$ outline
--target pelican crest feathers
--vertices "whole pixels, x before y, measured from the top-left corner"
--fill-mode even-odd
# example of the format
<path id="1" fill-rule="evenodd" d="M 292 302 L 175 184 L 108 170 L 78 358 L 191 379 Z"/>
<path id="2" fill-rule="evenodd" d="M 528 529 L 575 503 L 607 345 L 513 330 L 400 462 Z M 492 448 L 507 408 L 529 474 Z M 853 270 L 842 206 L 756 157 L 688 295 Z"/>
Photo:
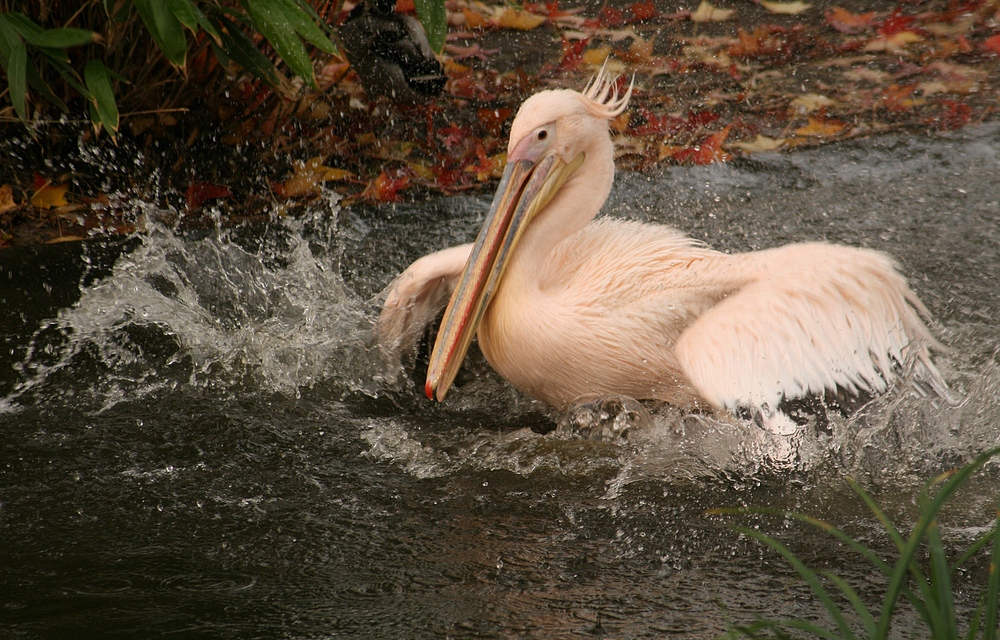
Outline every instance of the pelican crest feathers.
<path id="1" fill-rule="evenodd" d="M 606 69 L 607 61 L 591 79 L 580 94 L 587 109 L 593 116 L 609 120 L 621 114 L 626 109 L 631 97 L 634 85 L 634 76 L 623 96 L 619 96 L 618 83 L 618 76 L 611 76 Z"/>

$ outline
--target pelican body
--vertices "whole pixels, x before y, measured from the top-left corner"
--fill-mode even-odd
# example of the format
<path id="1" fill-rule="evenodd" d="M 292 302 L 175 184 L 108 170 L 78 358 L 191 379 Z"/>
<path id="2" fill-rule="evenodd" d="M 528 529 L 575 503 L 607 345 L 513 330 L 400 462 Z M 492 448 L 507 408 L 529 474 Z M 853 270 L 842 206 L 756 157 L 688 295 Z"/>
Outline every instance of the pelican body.
<path id="1" fill-rule="evenodd" d="M 425 327 L 448 301 L 429 363 L 425 390 L 428 397 L 443 401 L 475 334 L 489 364 L 517 389 L 562 410 L 583 398 L 612 395 L 664 401 L 683 408 L 746 409 L 774 417 L 781 401 L 832 391 L 877 393 L 885 390 L 904 362 L 915 361 L 920 372 L 938 388 L 944 388 L 927 350 L 937 345 L 923 321 L 928 312 L 886 255 L 875 251 L 823 243 L 806 243 L 741 254 L 719 253 L 667 226 L 595 217 L 610 192 L 614 174 L 614 157 L 607 121 L 625 110 L 632 88 L 621 96 L 602 70 L 584 91 L 550 90 L 535 94 L 523 104 L 512 124 L 506 169 L 477 242 L 421 257 L 389 286 L 377 329 L 377 342 L 397 367 L 403 355 L 412 352 Z"/>

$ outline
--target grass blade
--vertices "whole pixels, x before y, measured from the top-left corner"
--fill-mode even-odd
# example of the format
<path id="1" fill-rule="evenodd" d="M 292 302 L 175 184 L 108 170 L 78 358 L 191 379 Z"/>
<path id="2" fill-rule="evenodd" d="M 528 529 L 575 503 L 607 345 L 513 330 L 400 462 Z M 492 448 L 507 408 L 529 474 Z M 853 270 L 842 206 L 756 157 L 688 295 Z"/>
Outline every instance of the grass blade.
<path id="1" fill-rule="evenodd" d="M 874 618 L 869 611 L 853 588 L 845 581 L 831 572 L 824 571 L 823 575 L 833 582 L 845 597 L 852 605 L 865 630 L 865 634 L 869 637 L 873 635 L 876 627 Z"/>
<path id="2" fill-rule="evenodd" d="M 936 520 L 932 520 L 928 528 L 926 537 L 931 559 L 931 573 L 933 590 L 940 626 L 934 636 L 943 640 L 956 640 L 956 625 L 955 612 L 950 575 L 950 569 L 940 536 L 940 529 Z"/>
<path id="3" fill-rule="evenodd" d="M 844 638 L 853 639 L 854 636 L 842 613 L 822 585 L 818 576 L 786 547 L 775 539 L 750 528 L 736 526 L 736 530 L 765 544 L 779 553 L 799 574 L 807 583 L 815 595 L 825 607 Z"/>
<path id="4" fill-rule="evenodd" d="M 998 621 L 998 608 L 1000 608 L 1000 535 L 996 535 L 997 530 L 1000 529 L 1000 508 L 997 512 L 997 523 L 994 529 L 994 542 L 991 554 L 989 576 L 986 598 L 986 606 L 983 627 L 983 640 L 995 640 Z"/>
<path id="5" fill-rule="evenodd" d="M 959 487 L 967 480 L 969 476 L 981 467 L 990 459 L 1000 453 L 1000 446 L 980 455 L 971 463 L 955 471 L 943 474 L 931 482 L 929 487 L 947 480 L 930 501 L 901 550 L 899 559 L 893 571 L 883 604 L 882 612 L 875 638 L 880 640 L 886 638 L 896 603 L 905 583 L 906 575 L 910 570 L 911 565 L 915 565 L 914 558 L 922 540 L 933 520 L 943 505 Z M 927 607 L 932 616 L 935 612 L 933 607 Z"/>

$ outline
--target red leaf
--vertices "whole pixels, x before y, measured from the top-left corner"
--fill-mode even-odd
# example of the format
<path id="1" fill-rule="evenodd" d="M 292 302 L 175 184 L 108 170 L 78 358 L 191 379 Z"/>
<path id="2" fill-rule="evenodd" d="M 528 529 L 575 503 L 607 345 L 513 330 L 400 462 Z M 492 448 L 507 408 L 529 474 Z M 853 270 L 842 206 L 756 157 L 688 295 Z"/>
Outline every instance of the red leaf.
<path id="1" fill-rule="evenodd" d="M 995 55 L 1000 55 L 1000 33 L 985 40 L 983 44 L 985 49 L 988 51 L 992 51 Z"/>
<path id="2" fill-rule="evenodd" d="M 887 36 L 909 30 L 914 20 L 913 16 L 904 15 L 898 6 L 888 17 L 879 24 L 877 31 L 878 35 Z"/>
<path id="3" fill-rule="evenodd" d="M 636 2 L 629 7 L 629 9 L 636 21 L 645 21 L 655 19 L 659 14 L 653 1 L 651 0 L 646 0 L 643 2 Z"/>
<path id="4" fill-rule="evenodd" d="M 969 122 L 972 110 L 970 106 L 966 104 L 951 100 L 942 100 L 941 102 L 943 109 L 942 114 L 934 120 L 944 130 L 957 129 L 965 125 Z"/>
<path id="5" fill-rule="evenodd" d="M 625 24 L 625 20 L 623 12 L 619 9 L 613 7 L 605 6 L 601 9 L 599 16 L 599 20 L 602 26 L 614 28 Z"/>
<path id="6" fill-rule="evenodd" d="M 403 170 L 396 170 L 389 172 L 383 170 L 367 188 L 365 194 L 371 199 L 378 202 L 397 202 L 401 200 L 398 192 L 404 189 L 409 185 L 410 179 L 410 175 Z"/>
<path id="7" fill-rule="evenodd" d="M 188 209 L 192 211 L 200 208 L 203 203 L 209 200 L 231 196 L 230 190 L 225 186 L 202 182 L 191 182 L 187 190 L 186 195 Z"/>
<path id="8" fill-rule="evenodd" d="M 700 165 L 726 161 L 732 157 L 721 148 L 727 138 L 732 125 L 728 125 L 722 130 L 707 137 L 696 146 L 682 149 L 671 156 L 678 162 L 689 162 Z"/>
<path id="9" fill-rule="evenodd" d="M 562 47 L 562 56 L 557 70 L 564 71 L 572 71 L 577 69 L 583 58 L 583 54 L 589 43 L 589 38 L 585 38 L 580 40 L 569 40 L 563 36 L 561 45 Z"/>
<path id="10" fill-rule="evenodd" d="M 874 23 L 875 12 L 870 12 L 862 14 L 854 14 L 846 10 L 839 7 L 834 7 L 825 13 L 827 23 L 833 28 L 843 33 L 856 33 L 871 27 Z"/>

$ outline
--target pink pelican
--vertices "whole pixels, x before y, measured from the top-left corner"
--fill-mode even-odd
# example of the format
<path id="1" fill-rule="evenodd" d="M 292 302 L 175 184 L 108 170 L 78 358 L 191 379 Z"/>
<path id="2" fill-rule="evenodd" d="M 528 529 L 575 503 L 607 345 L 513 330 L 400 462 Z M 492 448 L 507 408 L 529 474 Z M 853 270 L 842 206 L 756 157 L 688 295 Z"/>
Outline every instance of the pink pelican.
<path id="1" fill-rule="evenodd" d="M 922 320 L 929 314 L 887 255 L 871 250 L 814 242 L 733 255 L 715 251 L 669 227 L 615 219 L 594 219 L 609 194 L 614 178 L 614 152 L 607 121 L 625 110 L 633 87 L 622 95 L 602 69 L 583 91 L 545 90 L 524 102 L 512 124 L 505 171 L 477 241 L 420 257 L 389 286 L 376 330 L 378 345 L 397 367 L 404 352 L 412 353 L 422 333 L 448 301 L 429 362 L 426 383 L 427 397 L 444 400 L 475 334 L 489 364 L 516 388 L 561 410 L 582 399 L 615 395 L 663 401 L 685 409 L 750 410 L 763 424 L 784 432 L 791 420 L 777 409 L 781 401 L 834 391 L 877 393 L 886 390 L 906 361 L 936 388 L 947 390 L 929 357 L 928 347 L 939 347 Z"/>

